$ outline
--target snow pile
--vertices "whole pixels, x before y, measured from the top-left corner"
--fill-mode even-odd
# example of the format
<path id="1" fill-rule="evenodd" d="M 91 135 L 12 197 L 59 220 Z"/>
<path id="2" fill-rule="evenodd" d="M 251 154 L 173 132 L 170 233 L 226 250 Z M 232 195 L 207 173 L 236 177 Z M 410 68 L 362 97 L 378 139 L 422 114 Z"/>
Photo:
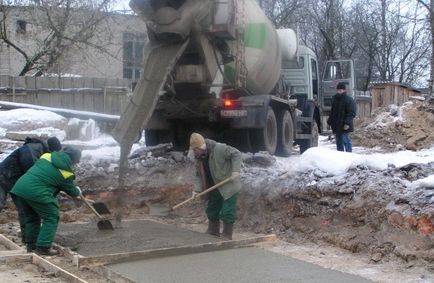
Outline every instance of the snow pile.
<path id="1" fill-rule="evenodd" d="M 100 136 L 100 130 L 96 123 L 93 119 L 86 120 L 82 120 L 75 118 L 71 118 L 68 123 L 67 136 L 68 140 L 75 140 L 90 141 Z"/>
<path id="2" fill-rule="evenodd" d="M 59 115 L 52 112 L 30 109 L 13 109 L 15 110 L 4 111 L 0 111 L 0 128 L 4 128 L 8 131 L 30 131 L 42 128 L 52 127 L 57 128 L 62 130 L 66 129 L 67 125 L 67 119 Z"/>
<path id="3" fill-rule="evenodd" d="M 314 170 L 319 170 L 329 175 L 335 176 L 345 174 L 348 170 L 356 168 L 360 166 L 375 170 L 385 170 L 391 167 L 400 167 L 412 163 L 416 163 L 427 164 L 434 161 L 434 147 L 428 150 L 423 150 L 418 152 L 410 151 L 402 151 L 394 153 L 387 153 L 383 154 L 377 153 L 370 154 L 350 153 L 342 152 L 322 147 L 315 147 L 307 150 L 300 156 L 295 156 L 288 158 L 279 158 L 278 167 L 285 169 L 291 174 L 296 174 Z"/>
<path id="4" fill-rule="evenodd" d="M 402 116 L 402 107 L 399 107 L 395 105 L 391 105 L 386 108 L 386 111 L 374 111 L 374 121 L 366 126 L 366 129 L 371 130 L 383 129 L 384 128 L 395 122 L 404 120 Z"/>
<path id="5" fill-rule="evenodd" d="M 411 189 L 424 188 L 434 188 L 434 174 L 425 178 L 417 180 L 411 183 L 410 187 Z"/>

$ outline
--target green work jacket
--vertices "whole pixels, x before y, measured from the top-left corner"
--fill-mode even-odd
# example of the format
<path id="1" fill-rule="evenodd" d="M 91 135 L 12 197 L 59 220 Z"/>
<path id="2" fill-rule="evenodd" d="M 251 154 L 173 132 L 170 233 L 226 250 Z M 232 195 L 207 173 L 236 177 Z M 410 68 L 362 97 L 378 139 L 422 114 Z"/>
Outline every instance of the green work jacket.
<path id="1" fill-rule="evenodd" d="M 11 193 L 22 198 L 32 201 L 42 203 L 55 203 L 58 207 L 58 201 L 56 197 L 59 191 L 64 191 L 69 195 L 75 197 L 79 196 L 80 192 L 74 184 L 75 175 L 71 167 L 72 162 L 68 155 L 63 152 L 44 153 L 41 157 L 22 177 L 20 177 L 14 187 L 12 188 Z"/>
<path id="2" fill-rule="evenodd" d="M 232 176 L 232 172 L 240 172 L 242 160 L 240 151 L 235 148 L 228 145 L 216 142 L 212 140 L 207 139 L 205 140 L 209 157 L 208 159 L 211 176 L 214 184 L 218 183 Z M 239 177 L 223 185 L 218 189 L 225 200 L 237 193 L 241 190 L 241 183 Z M 197 193 L 205 190 L 203 182 L 202 182 L 206 177 L 201 175 L 202 170 L 200 168 L 201 164 L 201 160 L 196 160 L 196 172 L 194 184 L 194 189 Z"/>

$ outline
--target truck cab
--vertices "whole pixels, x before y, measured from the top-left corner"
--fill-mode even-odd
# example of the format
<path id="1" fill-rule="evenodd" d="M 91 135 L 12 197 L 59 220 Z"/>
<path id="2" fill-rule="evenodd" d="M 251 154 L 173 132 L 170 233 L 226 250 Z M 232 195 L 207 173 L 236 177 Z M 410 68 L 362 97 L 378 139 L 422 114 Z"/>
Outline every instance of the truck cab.
<path id="1" fill-rule="evenodd" d="M 320 114 L 318 102 L 319 92 L 319 78 L 317 57 L 311 49 L 305 46 L 300 45 L 298 47 L 296 60 L 282 60 L 282 75 L 285 83 L 289 86 L 291 97 L 297 99 L 297 109 L 300 111 L 297 120 L 297 130 L 295 143 L 299 145 L 301 153 L 311 147 L 318 145 L 318 135 L 321 127 L 320 122 Z"/>
<path id="2" fill-rule="evenodd" d="M 321 108 L 323 115 L 327 115 L 330 113 L 333 95 L 336 94 L 336 87 L 339 82 L 342 82 L 346 84 L 346 93 L 354 99 L 355 97 L 355 77 L 354 64 L 353 60 L 346 59 L 344 60 L 331 60 L 326 62 L 324 69 L 322 83 L 322 93 L 320 99 Z"/>
<path id="3" fill-rule="evenodd" d="M 314 52 L 308 47 L 300 45 L 297 52 L 297 60 L 292 61 L 284 60 L 282 62 L 282 73 L 284 80 L 290 88 L 291 95 L 298 97 L 296 98 L 302 97 L 306 100 L 312 100 L 319 95 L 318 67 L 317 58 Z"/>

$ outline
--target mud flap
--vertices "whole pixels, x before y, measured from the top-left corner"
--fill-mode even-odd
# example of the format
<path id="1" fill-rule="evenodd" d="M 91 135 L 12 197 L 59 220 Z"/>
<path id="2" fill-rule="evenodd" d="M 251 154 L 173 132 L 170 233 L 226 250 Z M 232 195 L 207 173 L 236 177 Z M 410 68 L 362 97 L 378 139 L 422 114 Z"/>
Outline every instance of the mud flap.
<path id="1" fill-rule="evenodd" d="M 124 109 L 119 121 L 113 131 L 112 134 L 115 139 L 123 148 L 123 152 L 129 152 L 138 134 L 146 124 L 150 118 L 157 103 L 160 91 L 166 82 L 168 74 L 172 71 L 174 66 L 184 51 L 189 41 L 182 43 L 166 45 L 162 44 L 148 43 L 145 48 L 144 57 L 144 69 L 136 86 L 132 97 Z"/>

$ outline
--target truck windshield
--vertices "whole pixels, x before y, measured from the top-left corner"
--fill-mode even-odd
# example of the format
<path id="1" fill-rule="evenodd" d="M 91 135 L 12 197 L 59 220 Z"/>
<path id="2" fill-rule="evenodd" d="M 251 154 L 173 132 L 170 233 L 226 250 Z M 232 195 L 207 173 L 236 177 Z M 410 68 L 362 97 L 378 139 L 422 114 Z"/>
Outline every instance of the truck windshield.
<path id="1" fill-rule="evenodd" d="M 324 71 L 324 78 L 322 78 L 326 81 L 330 81 L 340 79 L 350 79 L 351 77 L 351 65 L 350 61 L 333 61 L 327 63 L 325 68 Z"/>
<path id="2" fill-rule="evenodd" d="M 299 56 L 297 60 L 282 60 L 282 69 L 303 69 L 304 67 L 304 58 Z"/>

